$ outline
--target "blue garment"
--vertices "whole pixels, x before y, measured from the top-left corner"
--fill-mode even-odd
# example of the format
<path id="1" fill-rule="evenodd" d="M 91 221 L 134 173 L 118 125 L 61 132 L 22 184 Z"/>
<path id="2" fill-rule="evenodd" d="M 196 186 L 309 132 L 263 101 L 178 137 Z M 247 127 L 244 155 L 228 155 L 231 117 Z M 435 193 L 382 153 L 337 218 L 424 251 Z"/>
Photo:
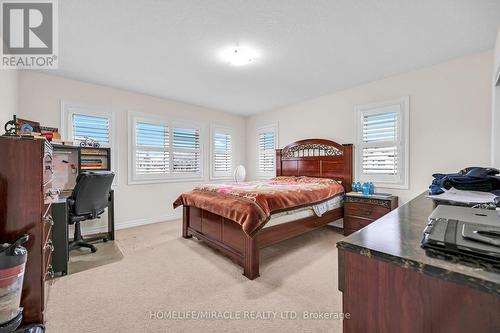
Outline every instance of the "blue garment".
<path id="1" fill-rule="evenodd" d="M 500 178 L 494 176 L 500 172 L 492 168 L 470 167 L 460 171 L 458 173 L 446 174 L 433 174 L 434 179 L 429 188 L 429 193 L 435 195 L 444 193 L 443 189 L 447 189 L 455 188 L 459 190 L 477 191 L 490 192 L 500 190 Z"/>

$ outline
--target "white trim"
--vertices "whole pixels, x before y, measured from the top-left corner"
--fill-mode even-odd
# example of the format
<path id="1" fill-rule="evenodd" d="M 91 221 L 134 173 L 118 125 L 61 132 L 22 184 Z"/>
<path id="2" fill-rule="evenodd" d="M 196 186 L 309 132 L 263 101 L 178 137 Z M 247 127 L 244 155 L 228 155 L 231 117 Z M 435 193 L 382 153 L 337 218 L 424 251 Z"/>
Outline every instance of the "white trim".
<path id="1" fill-rule="evenodd" d="M 361 182 L 366 181 L 373 181 L 377 187 L 400 189 L 409 189 L 409 155 L 410 157 L 409 144 L 410 133 L 409 124 L 410 97 L 406 96 L 400 98 L 378 103 L 373 103 L 355 106 L 356 126 L 357 130 L 356 137 L 356 169 L 356 180 Z M 398 156 L 402 163 L 400 167 L 400 174 L 399 179 L 390 180 L 390 177 L 377 177 L 376 175 L 366 176 L 362 176 L 362 148 L 365 144 L 362 143 L 362 117 L 368 113 L 378 113 L 377 109 L 395 105 L 399 105 L 398 129 L 398 138 L 396 142 L 398 146 Z"/>
<path id="2" fill-rule="evenodd" d="M 84 114 L 106 117 L 110 118 L 110 144 L 108 145 L 111 149 L 111 170 L 115 172 L 115 177 L 113 182 L 113 186 L 117 186 L 119 183 L 119 143 L 117 129 L 117 121 L 116 112 L 111 107 L 105 106 L 88 105 L 83 103 L 65 100 L 60 100 L 60 133 L 63 140 L 70 141 L 77 145 L 73 140 L 72 135 L 72 124 L 70 115 L 74 114 L 68 110 L 71 108 L 79 109 Z"/>
<path id="3" fill-rule="evenodd" d="M 180 120 L 173 119 L 159 115 L 128 110 L 128 130 L 127 134 L 128 140 L 128 185 L 149 184 L 167 183 L 174 182 L 198 182 L 204 180 L 204 171 L 205 167 L 204 162 L 204 133 L 203 126 L 197 122 Z M 134 174 L 135 166 L 134 164 L 135 160 L 135 124 L 137 121 L 168 126 L 170 139 L 169 140 L 170 147 L 168 149 L 171 159 L 169 164 L 170 172 L 164 175 L 143 175 L 139 176 Z M 200 173 L 196 175 L 190 174 L 185 175 L 171 172 L 173 165 L 172 161 L 174 148 L 172 148 L 173 140 L 173 131 L 175 127 L 191 127 L 199 130 L 200 140 Z"/>
<path id="4" fill-rule="evenodd" d="M 210 163 L 210 180 L 225 180 L 232 179 L 235 166 L 235 160 L 234 156 L 235 150 L 234 141 L 235 137 L 234 132 L 235 134 L 234 128 L 222 125 L 214 124 L 210 124 L 210 137 L 209 141 L 210 147 L 209 151 L 210 157 L 209 159 Z M 220 132 L 231 135 L 231 169 L 228 175 L 216 175 L 215 169 L 214 156 L 214 136 L 215 132 Z"/>
<path id="5" fill-rule="evenodd" d="M 263 125 L 256 128 L 256 157 L 257 155 L 256 162 L 256 174 L 258 179 L 263 179 L 276 176 L 276 160 L 274 154 L 274 161 L 275 167 L 272 172 L 261 172 L 259 169 L 259 157 L 260 153 L 259 144 L 259 135 L 264 132 L 270 131 L 274 132 L 275 149 L 278 149 L 279 145 L 279 122 Z"/>

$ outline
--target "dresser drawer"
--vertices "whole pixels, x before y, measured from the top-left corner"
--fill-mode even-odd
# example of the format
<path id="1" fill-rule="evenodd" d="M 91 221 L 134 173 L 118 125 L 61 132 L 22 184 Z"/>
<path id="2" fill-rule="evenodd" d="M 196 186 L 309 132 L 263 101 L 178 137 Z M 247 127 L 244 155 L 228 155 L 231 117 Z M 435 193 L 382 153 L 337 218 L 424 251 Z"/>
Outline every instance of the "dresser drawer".
<path id="1" fill-rule="evenodd" d="M 350 216 L 345 216 L 344 219 L 344 227 L 345 229 L 349 229 L 358 230 L 363 228 L 373 222 L 375 221 L 372 219 L 361 218 Z"/>
<path id="2" fill-rule="evenodd" d="M 375 220 L 390 212 L 390 209 L 380 206 L 372 204 L 358 203 L 350 202 L 345 204 L 344 208 L 345 210 L 345 215 L 361 217 L 369 218 Z"/>
<path id="3" fill-rule="evenodd" d="M 42 218 L 42 221 L 43 237 L 44 235 L 43 239 L 45 240 L 49 239 L 47 237 L 50 233 L 54 222 L 52 217 L 51 214 L 47 214 L 46 216 Z"/>
<path id="4" fill-rule="evenodd" d="M 52 244 L 46 244 L 46 245 L 43 249 L 43 270 L 45 273 L 45 279 L 47 279 L 47 276 L 53 274 L 53 270 L 51 274 L 51 270 L 52 268 L 51 261 L 53 249 L 53 248 Z"/>
<path id="5" fill-rule="evenodd" d="M 59 198 L 60 190 L 51 188 L 49 186 L 49 188 L 45 190 L 44 195 L 45 196 L 44 201 L 45 204 L 50 204 Z"/>
<path id="6" fill-rule="evenodd" d="M 43 182 L 44 184 L 48 182 L 52 179 L 54 174 L 53 163 L 53 153 L 52 148 L 49 147 L 49 145 L 45 145 L 45 147 L 42 165 L 43 171 Z"/>
<path id="7" fill-rule="evenodd" d="M 44 223 L 43 228 L 43 232 L 44 246 L 44 248 L 51 239 L 52 226 L 49 224 L 48 223 Z"/>

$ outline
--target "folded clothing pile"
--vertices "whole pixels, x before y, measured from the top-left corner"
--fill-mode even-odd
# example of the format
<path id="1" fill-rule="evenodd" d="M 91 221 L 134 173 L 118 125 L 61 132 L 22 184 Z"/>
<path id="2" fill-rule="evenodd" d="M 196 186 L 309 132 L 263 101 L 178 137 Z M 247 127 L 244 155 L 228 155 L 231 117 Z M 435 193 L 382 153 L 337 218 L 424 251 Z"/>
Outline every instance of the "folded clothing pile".
<path id="1" fill-rule="evenodd" d="M 500 171 L 494 168 L 470 167 L 462 170 L 457 173 L 447 174 L 433 174 L 434 179 L 429 188 L 429 193 L 435 195 L 444 193 L 444 189 L 448 190 L 453 187 L 459 190 L 473 191 L 492 192 L 499 196 L 500 196 L 500 177 L 496 176 Z"/>

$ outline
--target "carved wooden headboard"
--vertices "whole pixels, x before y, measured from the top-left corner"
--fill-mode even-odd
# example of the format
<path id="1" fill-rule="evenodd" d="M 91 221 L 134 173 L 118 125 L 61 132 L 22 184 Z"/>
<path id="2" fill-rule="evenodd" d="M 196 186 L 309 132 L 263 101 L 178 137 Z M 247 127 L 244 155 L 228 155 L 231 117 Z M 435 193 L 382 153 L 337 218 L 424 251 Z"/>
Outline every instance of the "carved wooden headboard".
<path id="1" fill-rule="evenodd" d="M 277 176 L 306 176 L 328 178 L 334 179 L 341 182 L 347 192 L 351 191 L 351 185 L 353 178 L 353 167 L 352 144 L 346 144 L 342 145 L 330 140 L 318 139 L 305 139 L 293 143 L 282 149 L 276 149 L 276 172 Z"/>

